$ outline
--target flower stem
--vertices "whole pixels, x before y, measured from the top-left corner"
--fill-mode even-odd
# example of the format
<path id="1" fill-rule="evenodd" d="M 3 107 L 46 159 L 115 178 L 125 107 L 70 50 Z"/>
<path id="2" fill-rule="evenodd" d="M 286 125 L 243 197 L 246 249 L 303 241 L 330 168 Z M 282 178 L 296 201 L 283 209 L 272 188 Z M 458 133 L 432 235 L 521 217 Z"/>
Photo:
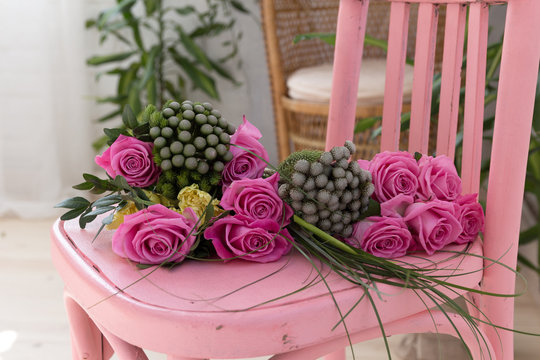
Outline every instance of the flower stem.
<path id="1" fill-rule="evenodd" d="M 358 254 L 357 251 L 345 243 L 339 240 L 320 229 L 313 225 L 307 222 L 295 214 L 293 217 L 293 221 L 304 229 L 309 231 L 320 238 L 326 241 L 335 247 L 340 249 L 351 254 L 356 255 Z"/>

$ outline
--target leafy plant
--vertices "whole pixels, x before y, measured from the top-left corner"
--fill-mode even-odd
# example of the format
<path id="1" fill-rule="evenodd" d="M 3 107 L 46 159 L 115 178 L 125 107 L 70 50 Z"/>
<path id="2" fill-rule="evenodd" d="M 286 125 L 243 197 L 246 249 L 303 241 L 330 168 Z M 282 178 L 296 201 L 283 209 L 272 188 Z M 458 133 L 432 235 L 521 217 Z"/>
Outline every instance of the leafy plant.
<path id="1" fill-rule="evenodd" d="M 213 99 L 219 99 L 219 92 L 216 85 L 216 76 L 235 84 L 239 84 L 226 67 L 227 63 L 237 58 L 238 46 L 242 33 L 235 30 L 234 12 L 250 13 L 239 0 L 206 0 L 203 6 L 166 4 L 163 0 L 118 0 L 116 5 L 103 11 L 95 18 L 87 20 L 86 27 L 98 30 L 100 45 L 113 37 L 125 46 L 121 52 L 91 56 L 86 62 L 90 67 L 107 67 L 97 75 L 97 79 L 103 75 L 117 77 L 116 93 L 96 100 L 99 104 L 114 104 L 115 110 L 99 118 L 100 122 L 115 118 L 121 114 L 126 104 L 138 115 L 142 111 L 142 104 L 152 104 L 159 108 L 163 105 L 164 99 L 173 98 L 180 101 L 186 98 L 188 84 L 191 90 L 199 89 Z M 220 36 L 226 32 L 230 35 L 219 44 L 224 55 L 220 57 L 212 57 L 201 45 L 203 41 Z M 104 145 L 106 138 L 101 138 L 93 144 L 97 150 Z M 184 24 L 194 24 L 194 28 L 189 28 Z"/>

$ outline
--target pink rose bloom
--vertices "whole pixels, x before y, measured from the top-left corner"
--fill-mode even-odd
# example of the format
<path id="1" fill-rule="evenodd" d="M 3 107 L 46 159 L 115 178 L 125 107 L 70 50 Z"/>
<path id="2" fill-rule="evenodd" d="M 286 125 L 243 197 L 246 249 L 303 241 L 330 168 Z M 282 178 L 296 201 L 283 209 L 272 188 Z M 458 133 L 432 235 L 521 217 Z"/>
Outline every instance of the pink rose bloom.
<path id="1" fill-rule="evenodd" d="M 152 150 L 153 144 L 141 141 L 135 138 L 123 135 L 120 135 L 112 145 L 100 156 L 96 156 L 95 161 L 99 166 L 106 170 L 107 174 L 113 178 L 119 175 L 123 176 L 129 185 L 139 187 L 146 187 L 156 183 L 159 177 L 161 170 L 153 160 Z"/>
<path id="2" fill-rule="evenodd" d="M 348 244 L 358 247 L 367 252 L 379 257 L 388 258 L 394 258 L 404 256 L 413 243 L 412 237 L 403 218 L 382 217 L 372 216 L 363 221 L 355 223 L 353 227 L 353 233 L 351 238 L 345 240 Z"/>
<path id="3" fill-rule="evenodd" d="M 253 220 L 241 215 L 228 216 L 218 220 L 211 226 L 205 230 L 204 235 L 207 239 L 211 240 L 218 256 L 223 259 L 237 258 L 255 262 L 265 263 L 276 261 L 289 252 L 292 246 L 292 237 L 286 229 L 280 227 L 280 224 L 275 221 L 270 219 L 258 220 Z"/>
<path id="4" fill-rule="evenodd" d="M 380 204 L 380 209 L 381 216 L 386 217 L 403 217 L 407 209 L 410 205 L 414 203 L 414 199 L 413 196 L 402 194 L 398 194 L 397 196 L 391 199 Z"/>
<path id="5" fill-rule="evenodd" d="M 254 220 L 265 219 L 269 219 L 285 226 L 289 224 L 294 212 L 291 207 L 287 204 L 279 197 L 277 189 L 278 189 L 279 173 L 275 174 L 265 179 L 259 178 L 234 181 L 225 191 L 220 202 L 220 206 L 227 210 L 233 210 L 236 214 L 245 216 Z"/>
<path id="6" fill-rule="evenodd" d="M 182 215 L 160 204 L 156 204 L 131 215 L 126 215 L 123 222 L 115 232 L 112 239 L 112 249 L 118 255 L 143 264 L 160 264 L 164 262 L 181 262 L 190 251 L 196 240 L 195 236 L 197 217 L 191 208 L 186 208 Z"/>
<path id="7" fill-rule="evenodd" d="M 425 250 L 429 255 L 449 244 L 456 241 L 462 230 L 461 224 L 456 218 L 454 204 L 448 202 L 437 200 L 433 200 L 426 203 L 419 202 L 412 204 L 407 208 L 404 219 L 410 230 L 414 240 L 416 240 L 418 246 Z"/>
<path id="8" fill-rule="evenodd" d="M 261 177 L 269 159 L 268 153 L 261 143 L 258 141 L 262 136 L 259 130 L 254 126 L 248 122 L 244 115 L 243 122 L 231 137 L 231 143 L 230 150 L 233 155 L 233 159 L 226 163 L 222 176 L 222 181 L 224 189 L 234 181 L 248 178 L 253 179 Z"/>
<path id="9" fill-rule="evenodd" d="M 372 175 L 372 180 L 375 190 L 373 197 L 375 200 L 381 203 L 389 200 L 400 194 L 410 195 L 414 196 L 418 188 L 418 180 L 419 170 L 417 162 L 411 154 L 407 152 L 391 152 L 385 151 L 374 156 L 369 165 L 369 170 Z"/>
<path id="10" fill-rule="evenodd" d="M 484 215 L 482 207 L 476 200 L 477 198 L 477 194 L 469 194 L 458 197 L 458 198 L 454 204 L 456 211 L 456 217 L 463 229 L 455 242 L 459 244 L 463 244 L 471 242 L 475 240 L 480 232 L 484 232 Z"/>
<path id="11" fill-rule="evenodd" d="M 444 155 L 434 157 L 423 156 L 418 163 L 420 167 L 418 197 L 421 200 L 439 199 L 440 200 L 453 201 L 460 195 L 462 188 L 461 180 L 451 159 Z"/>

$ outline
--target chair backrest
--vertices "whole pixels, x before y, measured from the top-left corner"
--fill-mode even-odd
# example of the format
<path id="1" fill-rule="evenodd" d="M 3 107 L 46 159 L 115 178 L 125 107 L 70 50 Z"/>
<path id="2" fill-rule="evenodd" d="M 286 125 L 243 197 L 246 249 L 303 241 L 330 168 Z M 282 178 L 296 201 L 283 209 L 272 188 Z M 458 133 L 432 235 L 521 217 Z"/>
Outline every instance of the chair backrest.
<path id="1" fill-rule="evenodd" d="M 419 3 L 409 142 L 409 151 L 426 153 L 428 146 L 437 19 L 440 8 L 446 7 L 446 22 L 436 152 L 453 158 L 456 138 L 464 42 L 467 27 L 467 63 L 465 71 L 465 93 L 463 135 L 463 153 L 461 174 L 464 194 L 479 192 L 483 134 L 484 100 L 489 9 L 493 5 L 507 3 L 507 11 L 491 154 L 489 181 L 487 189 L 486 228 L 484 234 L 484 253 L 487 258 L 497 259 L 513 268 L 516 264 L 518 241 L 525 175 L 540 54 L 540 0 L 390 0 L 391 6 L 388 55 L 381 150 L 398 150 L 402 99 L 402 81 L 408 35 L 407 31 L 411 3 Z M 340 6 L 334 64 L 333 84 L 327 133 L 327 148 L 343 144 L 344 140 L 353 136 L 355 95 L 351 89 L 356 89 L 361 61 L 366 17 L 369 0 L 342 0 Z M 484 279 L 481 285 L 483 290 L 509 294 L 514 292 L 514 275 L 499 266 L 492 266 L 484 270 Z M 481 297 L 480 308 L 486 312 L 494 323 L 512 328 L 513 301 L 506 299 Z M 512 354 L 512 339 L 505 339 L 501 342 L 506 354 Z M 496 347 L 501 346 L 499 341 L 493 341 Z"/>
<path id="2" fill-rule="evenodd" d="M 334 54 L 334 47 L 319 40 L 304 41 L 294 44 L 293 40 L 297 35 L 311 33 L 334 33 L 336 29 L 339 0 L 262 0 L 261 8 L 268 60 L 271 71 L 271 79 L 273 88 L 281 89 L 280 96 L 286 94 L 286 80 L 289 75 L 300 68 L 332 62 Z M 389 12 L 390 6 L 386 0 L 372 0 L 366 25 L 366 33 L 374 38 L 384 40 L 388 37 Z M 416 19 L 418 15 L 418 4 L 412 4 L 410 14 L 410 22 L 407 40 L 407 57 L 413 57 L 415 48 Z M 385 56 L 385 51 L 379 47 L 368 45 L 364 49 L 363 56 L 371 58 L 380 58 Z M 442 58 L 442 47 L 436 47 L 435 68 L 439 71 Z M 438 40 L 442 40 L 442 29 L 444 25 L 444 11 L 440 16 Z"/>

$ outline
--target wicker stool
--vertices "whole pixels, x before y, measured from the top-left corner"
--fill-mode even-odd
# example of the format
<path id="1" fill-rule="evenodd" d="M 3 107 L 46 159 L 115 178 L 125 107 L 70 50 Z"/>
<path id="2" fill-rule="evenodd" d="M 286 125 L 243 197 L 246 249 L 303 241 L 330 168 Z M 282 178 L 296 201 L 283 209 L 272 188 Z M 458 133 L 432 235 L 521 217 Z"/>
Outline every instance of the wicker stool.
<path id="1" fill-rule="evenodd" d="M 296 35 L 308 33 L 335 33 L 339 0 L 263 0 L 261 2 L 263 25 L 272 91 L 279 157 L 281 161 L 291 152 L 306 148 L 324 149 L 329 105 L 327 101 L 308 100 L 304 98 L 292 98 L 286 83 L 290 76 L 302 69 L 325 64 L 332 64 L 334 48 L 320 40 L 306 40 L 293 45 L 293 40 Z M 386 40 L 388 36 L 389 8 L 390 3 L 384 0 L 372 0 L 368 13 L 368 21 L 366 33 L 377 39 Z M 361 133 L 356 134 L 354 140 L 357 145 L 357 158 L 369 159 L 379 151 L 379 140 L 372 138 L 373 131 L 378 125 Z M 382 115 L 382 96 L 378 99 L 371 98 L 367 102 L 360 100 L 356 110 L 357 119 Z M 407 57 L 413 58 L 415 46 L 417 8 L 413 6 L 411 13 Z M 384 60 L 386 53 L 380 48 L 367 45 L 364 50 L 364 58 Z M 437 46 L 435 71 L 439 70 L 442 57 L 442 46 Z M 439 15 L 439 30 L 444 28 L 444 12 Z M 438 32 L 437 44 L 442 44 L 442 31 Z M 409 104 L 405 103 L 402 111 L 409 111 Z M 402 146 L 406 148 L 406 139 Z"/>

